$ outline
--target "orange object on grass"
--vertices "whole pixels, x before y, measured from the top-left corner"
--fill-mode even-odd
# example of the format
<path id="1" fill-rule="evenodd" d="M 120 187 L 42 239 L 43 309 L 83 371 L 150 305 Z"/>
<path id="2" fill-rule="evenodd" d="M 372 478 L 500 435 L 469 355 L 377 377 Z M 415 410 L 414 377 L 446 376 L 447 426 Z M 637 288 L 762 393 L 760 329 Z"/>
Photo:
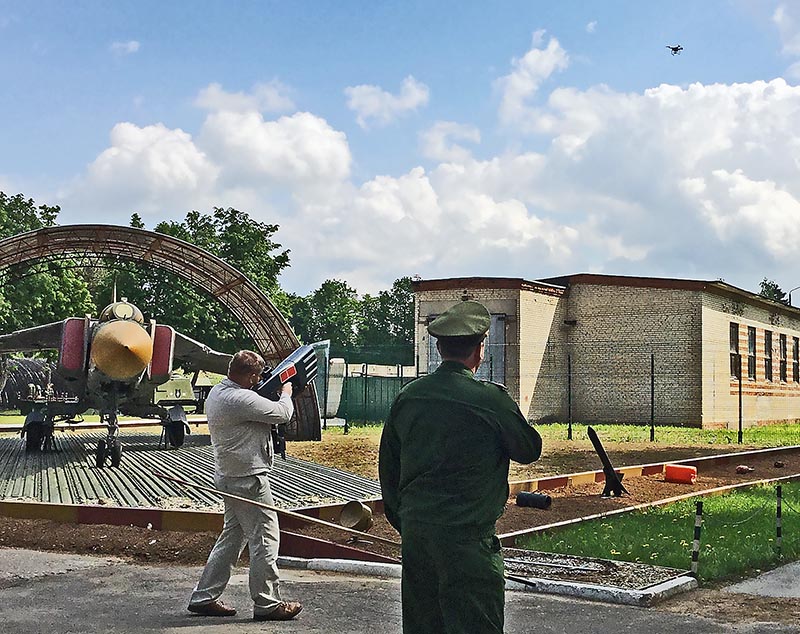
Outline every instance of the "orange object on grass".
<path id="1" fill-rule="evenodd" d="M 683 465 L 675 465 L 669 464 L 665 466 L 665 481 L 673 483 L 693 484 L 696 482 L 697 474 L 697 468 L 693 466 Z"/>

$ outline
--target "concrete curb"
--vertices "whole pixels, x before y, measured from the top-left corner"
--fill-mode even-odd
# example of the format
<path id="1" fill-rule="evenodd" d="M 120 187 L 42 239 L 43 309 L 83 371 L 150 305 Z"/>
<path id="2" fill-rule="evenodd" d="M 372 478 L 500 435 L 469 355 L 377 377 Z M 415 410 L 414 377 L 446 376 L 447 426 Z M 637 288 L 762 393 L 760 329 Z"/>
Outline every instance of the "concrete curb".
<path id="1" fill-rule="evenodd" d="M 648 607 L 674 595 L 694 589 L 698 586 L 696 579 L 688 576 L 680 576 L 644 590 L 635 590 L 576 583 L 569 583 L 540 579 L 530 579 L 532 586 L 508 580 L 506 582 L 506 589 L 520 591 L 567 596 L 615 604 Z"/>
<path id="2" fill-rule="evenodd" d="M 400 578 L 402 569 L 400 564 L 379 563 L 344 559 L 307 559 L 295 557 L 279 556 L 277 561 L 278 567 L 355 574 L 381 577 Z"/>
<path id="3" fill-rule="evenodd" d="M 696 579 L 688 576 L 680 576 L 644 590 L 632 590 L 585 584 L 563 582 L 532 578 L 529 584 L 506 580 L 506 590 L 558 595 L 580 598 L 608 603 L 648 607 L 671 596 L 693 589 L 698 586 Z M 278 567 L 308 570 L 354 574 L 387 578 L 400 578 L 402 569 L 401 564 L 387 564 L 338 559 L 305 559 L 294 557 L 278 557 Z"/>

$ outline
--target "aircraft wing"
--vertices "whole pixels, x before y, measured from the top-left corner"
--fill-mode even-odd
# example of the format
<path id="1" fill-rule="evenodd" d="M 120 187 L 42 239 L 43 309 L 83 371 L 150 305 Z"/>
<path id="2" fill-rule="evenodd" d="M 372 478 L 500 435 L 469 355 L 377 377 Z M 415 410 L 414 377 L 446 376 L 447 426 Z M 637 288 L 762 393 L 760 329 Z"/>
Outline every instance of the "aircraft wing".
<path id="1" fill-rule="evenodd" d="M 0 353 L 6 353 L 47 349 L 60 349 L 64 321 L 52 323 L 20 330 L 0 336 Z"/>
<path id="2" fill-rule="evenodd" d="M 175 336 L 174 357 L 175 365 L 181 365 L 185 369 L 209 371 L 223 375 L 227 374 L 229 363 L 232 355 L 215 351 L 206 345 L 176 331 Z"/>

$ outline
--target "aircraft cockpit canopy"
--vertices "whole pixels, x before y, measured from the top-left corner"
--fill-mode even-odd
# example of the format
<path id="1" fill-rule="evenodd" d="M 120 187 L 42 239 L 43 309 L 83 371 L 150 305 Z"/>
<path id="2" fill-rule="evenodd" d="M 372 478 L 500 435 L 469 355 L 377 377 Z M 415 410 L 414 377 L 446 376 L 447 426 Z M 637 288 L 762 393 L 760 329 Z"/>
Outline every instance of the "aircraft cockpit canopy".
<path id="1" fill-rule="evenodd" d="M 144 318 L 142 312 L 134 305 L 130 303 L 124 298 L 120 301 L 114 302 L 103 309 L 100 313 L 98 319 L 100 322 L 104 322 L 114 320 L 122 320 L 133 321 L 142 324 L 144 323 Z"/>

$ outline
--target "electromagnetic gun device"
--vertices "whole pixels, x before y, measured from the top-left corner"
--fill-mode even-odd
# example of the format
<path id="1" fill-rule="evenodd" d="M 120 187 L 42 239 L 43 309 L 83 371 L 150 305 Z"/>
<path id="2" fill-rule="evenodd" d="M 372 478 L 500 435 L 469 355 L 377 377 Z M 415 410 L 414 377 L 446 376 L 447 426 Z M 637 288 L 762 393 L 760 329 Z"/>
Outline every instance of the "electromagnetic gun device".
<path id="1" fill-rule="evenodd" d="M 293 394 L 299 394 L 310 383 L 315 379 L 317 372 L 317 357 L 313 347 L 309 345 L 304 345 L 294 351 L 274 368 L 266 368 L 262 371 L 261 380 L 252 388 L 260 395 L 273 400 L 277 400 L 281 387 L 288 382 L 292 382 Z M 281 455 L 285 460 L 286 454 L 285 424 L 280 424 L 272 429 L 272 439 L 275 453 Z"/>

